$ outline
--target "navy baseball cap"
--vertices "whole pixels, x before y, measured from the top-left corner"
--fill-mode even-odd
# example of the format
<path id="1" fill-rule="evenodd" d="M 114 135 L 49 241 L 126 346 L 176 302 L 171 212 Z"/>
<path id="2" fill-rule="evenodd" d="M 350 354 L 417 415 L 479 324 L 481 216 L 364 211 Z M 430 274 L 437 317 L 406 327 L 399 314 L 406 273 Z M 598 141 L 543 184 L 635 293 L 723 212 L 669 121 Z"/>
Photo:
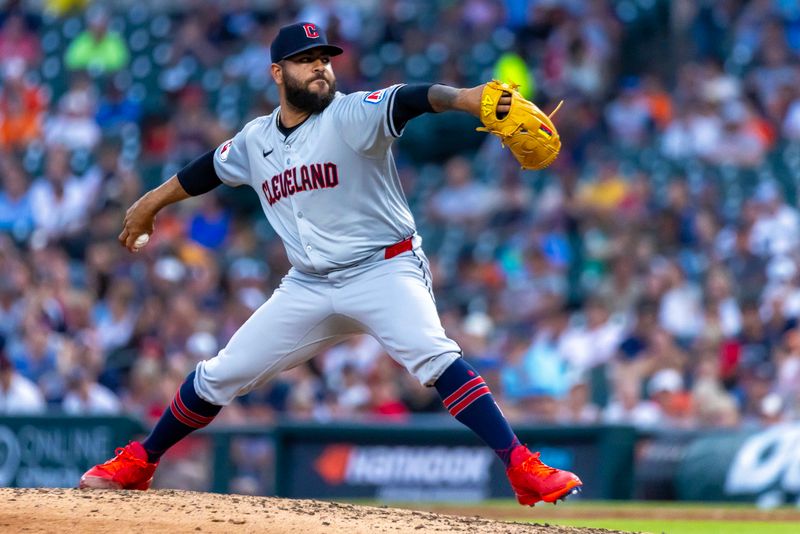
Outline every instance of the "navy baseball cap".
<path id="1" fill-rule="evenodd" d="M 271 60 L 275 63 L 301 52 L 317 48 L 323 48 L 331 57 L 344 53 L 342 48 L 328 43 L 325 33 L 318 25 L 308 22 L 299 22 L 294 24 L 282 27 L 273 41 L 270 48 Z"/>

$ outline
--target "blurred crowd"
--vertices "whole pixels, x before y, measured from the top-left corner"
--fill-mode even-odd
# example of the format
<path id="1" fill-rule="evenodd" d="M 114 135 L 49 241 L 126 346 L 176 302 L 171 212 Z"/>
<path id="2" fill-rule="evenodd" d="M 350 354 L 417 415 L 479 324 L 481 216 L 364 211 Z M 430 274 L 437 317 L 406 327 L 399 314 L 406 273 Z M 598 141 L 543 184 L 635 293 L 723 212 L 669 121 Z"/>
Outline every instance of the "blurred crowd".
<path id="1" fill-rule="evenodd" d="M 510 77 L 545 110 L 566 101 L 556 120 L 565 147 L 556 163 L 544 172 L 522 172 L 495 138 L 472 133 L 473 119 L 450 114 L 413 120 L 394 150 L 401 176 L 431 259 L 438 305 L 446 330 L 486 378 L 508 417 L 517 423 L 630 423 L 643 428 L 737 427 L 796 419 L 800 414 L 800 212 L 796 209 L 800 158 L 800 11 L 794 1 L 754 0 L 648 2 L 553 0 L 229 1 L 193 0 L 159 5 L 141 2 L 112 10 L 98 2 L 43 2 L 43 12 L 7 1 L 0 23 L 0 413 L 131 414 L 154 422 L 191 367 L 218 352 L 241 323 L 267 299 L 289 267 L 281 243 L 265 222 L 253 192 L 221 188 L 162 212 L 149 246 L 133 255 L 116 242 L 124 212 L 142 193 L 231 136 L 244 122 L 275 107 L 278 93 L 268 76 L 269 44 L 280 25 L 298 20 L 317 21 L 346 52 L 333 62 L 343 92 L 425 80 L 467 88 L 495 76 Z M 223 410 L 223 421 L 262 424 L 284 417 L 322 419 L 374 417 L 404 421 L 415 414 L 444 412 L 433 388 L 423 388 L 387 356 L 376 341 L 366 335 L 337 346 Z"/>

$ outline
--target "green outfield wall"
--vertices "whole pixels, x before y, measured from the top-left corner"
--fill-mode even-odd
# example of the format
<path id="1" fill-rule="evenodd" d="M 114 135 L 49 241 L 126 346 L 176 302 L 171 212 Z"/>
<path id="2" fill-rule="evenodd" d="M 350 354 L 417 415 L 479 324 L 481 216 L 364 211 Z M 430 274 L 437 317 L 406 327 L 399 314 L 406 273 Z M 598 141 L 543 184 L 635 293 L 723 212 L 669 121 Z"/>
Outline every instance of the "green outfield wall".
<path id="1" fill-rule="evenodd" d="M 143 431 L 141 423 L 135 419 L 118 417 L 31 416 L 27 417 L 0 417 L 0 486 L 15 487 L 74 487 L 84 471 L 93 465 L 105 461 L 117 446 L 124 444 L 134 435 Z"/>
<path id="2" fill-rule="evenodd" d="M 264 492 L 295 498 L 362 498 L 400 501 L 475 501 L 512 496 L 502 468 L 492 452 L 468 430 L 449 419 L 433 416 L 400 423 L 313 423 L 283 422 L 272 427 L 250 426 L 227 427 L 216 424 L 198 433 L 211 447 L 208 489 L 218 492 L 232 492 L 231 481 L 238 471 L 232 445 L 239 439 L 261 440 L 274 449 L 274 481 Z M 800 503 L 800 422 L 769 427 L 728 431 L 667 431 L 641 432 L 627 426 L 517 426 L 519 439 L 541 453 L 545 463 L 579 473 L 585 484 L 583 497 L 593 499 L 639 499 L 755 502 L 765 506 Z M 88 417 L 38 416 L 34 417 L 0 417 L 0 487 L 71 487 L 90 466 L 106 460 L 114 449 L 146 431 L 140 421 L 125 417 Z"/>

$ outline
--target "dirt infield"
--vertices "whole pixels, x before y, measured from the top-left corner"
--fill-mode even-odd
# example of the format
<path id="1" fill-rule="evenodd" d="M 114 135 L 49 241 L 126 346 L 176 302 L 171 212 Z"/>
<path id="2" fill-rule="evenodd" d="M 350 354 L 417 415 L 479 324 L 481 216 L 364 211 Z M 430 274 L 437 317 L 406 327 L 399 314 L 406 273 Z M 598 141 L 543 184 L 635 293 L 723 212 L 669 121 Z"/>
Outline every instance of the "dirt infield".
<path id="1" fill-rule="evenodd" d="M 722 521 L 745 522 L 796 522 L 800 524 L 800 509 L 759 509 L 754 506 L 732 507 L 735 505 L 694 505 L 683 503 L 652 503 L 613 502 L 609 501 L 601 505 L 588 506 L 575 503 L 557 507 L 549 507 L 537 510 L 537 517 L 545 517 L 552 521 L 563 519 L 639 519 L 669 521 Z M 495 507 L 483 505 L 473 511 L 486 519 L 505 519 L 521 515 L 510 513 L 507 507 Z M 437 504 L 423 505 L 418 508 L 429 512 L 443 514 L 457 514 L 463 508 Z"/>
<path id="2" fill-rule="evenodd" d="M 433 532 L 512 534 L 608 534 L 616 531 L 494 521 L 478 517 L 463 517 L 402 509 L 360 506 L 330 502 L 211 494 L 169 490 L 157 490 L 146 492 L 118 491 L 83 491 L 71 489 L 20 489 L 2 488 L 0 492 L 0 532 L 53 533 L 136 533 L 167 532 L 171 534 L 206 532 L 211 533 L 236 533 L 295 534 L 332 533 L 362 534 L 391 533 L 413 534 Z"/>

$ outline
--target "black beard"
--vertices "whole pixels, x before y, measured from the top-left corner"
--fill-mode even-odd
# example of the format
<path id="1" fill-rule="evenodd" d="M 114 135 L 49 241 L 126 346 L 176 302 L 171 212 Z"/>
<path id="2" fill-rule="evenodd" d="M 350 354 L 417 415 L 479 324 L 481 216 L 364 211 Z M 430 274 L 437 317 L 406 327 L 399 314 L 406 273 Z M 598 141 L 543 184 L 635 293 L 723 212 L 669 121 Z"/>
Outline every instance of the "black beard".
<path id="1" fill-rule="evenodd" d="M 336 83 L 325 80 L 329 85 L 329 91 L 319 94 L 310 91 L 300 83 L 294 79 L 284 76 L 286 100 L 293 107 L 298 110 L 313 113 L 320 113 L 331 103 L 335 95 L 336 89 Z M 311 83 L 321 78 L 316 78 L 309 83 Z"/>

